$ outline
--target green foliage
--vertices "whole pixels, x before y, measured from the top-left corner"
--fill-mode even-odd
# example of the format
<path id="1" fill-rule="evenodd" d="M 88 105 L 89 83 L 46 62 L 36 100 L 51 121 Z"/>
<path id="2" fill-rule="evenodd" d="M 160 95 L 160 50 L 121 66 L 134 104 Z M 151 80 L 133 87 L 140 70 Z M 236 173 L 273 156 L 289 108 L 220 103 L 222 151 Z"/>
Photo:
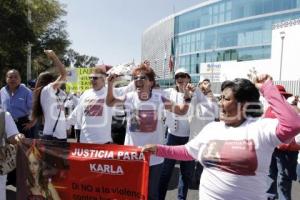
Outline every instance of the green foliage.
<path id="1" fill-rule="evenodd" d="M 42 71 L 49 67 L 49 62 L 46 58 L 43 52 L 44 49 L 51 49 L 55 50 L 57 54 L 63 57 L 70 42 L 68 39 L 68 35 L 65 29 L 65 22 L 59 19 L 66 13 L 61 4 L 56 0 L 1 0 L 0 7 L 0 73 L 4 75 L 8 68 L 14 68 L 19 70 L 24 81 L 26 74 L 27 52 L 27 48 L 29 41 L 32 45 L 32 72 L 33 76 L 37 76 Z M 4 82 L 5 77 L 1 75 L 1 83 Z"/>
<path id="2" fill-rule="evenodd" d="M 77 52 L 70 48 L 66 54 L 65 61 L 66 59 L 66 66 L 70 66 L 71 64 L 75 67 L 93 67 L 98 63 L 99 59 L 99 58 L 93 56 L 81 55 Z"/>
<path id="3" fill-rule="evenodd" d="M 19 70 L 24 73 L 24 64 L 26 64 L 26 47 L 28 41 L 33 42 L 35 38 L 32 28 L 28 22 L 26 14 L 27 7 L 26 6 L 25 1 L 17 0 L 1 0 L 0 9 L 0 67 L 1 65 L 0 72 L 2 74 L 1 79 L 1 83 L 3 83 L 5 77 L 3 76 L 8 68 L 15 68 Z"/>

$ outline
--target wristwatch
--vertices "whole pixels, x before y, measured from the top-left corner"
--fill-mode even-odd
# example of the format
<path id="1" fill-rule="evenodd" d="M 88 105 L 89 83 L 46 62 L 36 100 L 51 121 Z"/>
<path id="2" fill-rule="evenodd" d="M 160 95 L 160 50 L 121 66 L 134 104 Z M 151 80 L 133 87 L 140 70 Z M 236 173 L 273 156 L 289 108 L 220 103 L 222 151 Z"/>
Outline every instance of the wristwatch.
<path id="1" fill-rule="evenodd" d="M 192 97 L 186 97 L 188 98 L 184 98 L 184 102 L 189 103 L 190 103 L 192 99 L 190 98 Z"/>

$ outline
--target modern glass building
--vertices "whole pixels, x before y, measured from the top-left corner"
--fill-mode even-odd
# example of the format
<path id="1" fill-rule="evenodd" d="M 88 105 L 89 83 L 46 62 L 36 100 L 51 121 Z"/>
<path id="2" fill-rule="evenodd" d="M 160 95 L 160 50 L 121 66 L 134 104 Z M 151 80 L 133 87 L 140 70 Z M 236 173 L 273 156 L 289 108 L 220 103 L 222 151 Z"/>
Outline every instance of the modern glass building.
<path id="1" fill-rule="evenodd" d="M 271 55 L 272 33 L 272 25 L 278 23 L 288 20 L 300 18 L 300 0 L 206 0 L 193 7 L 168 17 L 153 25 L 144 32 L 142 40 L 142 59 L 149 59 L 159 77 L 161 84 L 166 84 L 170 78 L 167 67 L 169 57 L 171 53 L 171 46 L 172 40 L 174 41 L 175 55 L 175 68 L 182 67 L 186 68 L 192 76 L 194 82 L 199 82 L 201 67 L 205 63 L 217 63 L 229 61 L 243 62 L 270 59 Z"/>

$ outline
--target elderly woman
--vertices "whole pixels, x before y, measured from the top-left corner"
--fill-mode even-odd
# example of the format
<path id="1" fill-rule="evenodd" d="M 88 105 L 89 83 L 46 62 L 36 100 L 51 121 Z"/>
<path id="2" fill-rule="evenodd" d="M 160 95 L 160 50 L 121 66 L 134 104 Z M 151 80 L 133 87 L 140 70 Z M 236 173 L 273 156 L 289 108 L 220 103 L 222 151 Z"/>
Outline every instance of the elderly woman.
<path id="1" fill-rule="evenodd" d="M 220 115 L 220 122 L 213 122 L 204 127 L 199 135 L 185 145 L 180 146 L 146 145 L 143 149 L 144 152 L 150 151 L 158 156 L 181 160 L 187 160 L 198 159 L 204 166 L 200 183 L 199 198 L 207 200 L 218 199 L 266 199 L 267 177 L 268 168 L 273 150 L 276 146 L 282 142 L 289 142 L 300 130 L 300 117 L 286 101 L 282 98 L 277 89 L 273 84 L 270 76 L 266 75 L 261 75 L 255 78 L 255 85 L 246 79 L 236 79 L 233 81 L 225 81 L 221 86 Z M 278 119 L 273 119 L 259 118 L 261 111 L 259 108 L 259 93 L 258 88 L 272 107 Z M 216 153 L 206 157 L 207 148 L 216 148 L 216 150 L 210 149 Z"/>
<path id="2" fill-rule="evenodd" d="M 161 92 L 152 90 L 155 85 L 155 73 L 150 67 L 145 64 L 142 64 L 133 70 L 132 75 L 135 86 L 135 91 L 127 93 L 124 97 L 118 98 L 114 97 L 113 92 L 113 84 L 117 77 L 115 74 L 108 77 L 108 94 L 106 100 L 106 102 L 109 106 L 124 105 L 127 113 L 127 127 L 124 145 L 130 145 L 141 146 L 149 143 L 158 144 L 163 144 L 164 132 L 163 117 L 164 109 L 175 113 L 178 115 L 183 115 L 188 111 L 191 98 L 191 94 L 188 88 L 185 88 L 183 98 L 183 103 L 179 104 L 175 104 L 168 99 L 162 96 Z M 148 200 L 158 199 L 158 186 L 163 158 L 155 156 L 151 156 L 150 161 L 149 190 Z"/>

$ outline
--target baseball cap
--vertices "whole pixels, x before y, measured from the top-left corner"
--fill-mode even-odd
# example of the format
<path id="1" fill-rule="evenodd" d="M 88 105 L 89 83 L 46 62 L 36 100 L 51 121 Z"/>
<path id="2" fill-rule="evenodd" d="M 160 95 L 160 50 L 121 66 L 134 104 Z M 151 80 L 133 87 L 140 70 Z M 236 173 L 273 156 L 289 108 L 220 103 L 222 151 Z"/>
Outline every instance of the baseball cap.
<path id="1" fill-rule="evenodd" d="M 189 74 L 185 68 L 180 68 L 175 71 L 175 76 L 179 74 L 185 74 L 190 78 L 191 78 Z"/>

